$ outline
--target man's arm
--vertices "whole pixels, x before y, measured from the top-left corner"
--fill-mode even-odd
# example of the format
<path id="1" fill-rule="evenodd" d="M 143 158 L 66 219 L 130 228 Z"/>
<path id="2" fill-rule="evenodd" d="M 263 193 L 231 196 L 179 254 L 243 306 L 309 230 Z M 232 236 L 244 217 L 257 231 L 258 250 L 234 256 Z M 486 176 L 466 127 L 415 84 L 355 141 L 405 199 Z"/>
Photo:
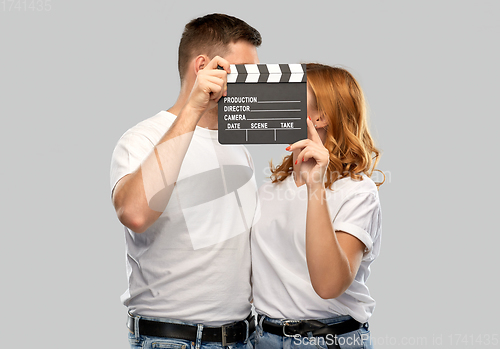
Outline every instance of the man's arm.
<path id="1" fill-rule="evenodd" d="M 214 107 L 221 96 L 226 93 L 226 81 L 227 74 L 230 70 L 229 63 L 220 57 L 216 57 L 210 61 L 206 67 L 198 72 L 197 77 L 187 102 L 178 114 L 176 119 L 164 136 L 160 139 L 153 152 L 145 159 L 137 170 L 120 179 L 113 190 L 112 199 L 118 217 L 121 223 L 136 233 L 142 233 L 157 220 L 168 203 L 180 170 L 181 165 L 190 143 L 197 123 L 206 111 Z M 220 65 L 224 70 L 216 69 Z"/>

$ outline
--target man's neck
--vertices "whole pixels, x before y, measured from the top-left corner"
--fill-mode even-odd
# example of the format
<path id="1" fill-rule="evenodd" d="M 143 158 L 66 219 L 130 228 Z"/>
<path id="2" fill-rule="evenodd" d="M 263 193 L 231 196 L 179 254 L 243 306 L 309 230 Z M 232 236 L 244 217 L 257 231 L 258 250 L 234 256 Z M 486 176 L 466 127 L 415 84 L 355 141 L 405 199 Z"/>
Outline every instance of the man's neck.
<path id="1" fill-rule="evenodd" d="M 177 116 L 188 100 L 189 94 L 185 94 L 187 93 L 181 88 L 181 92 L 180 92 L 177 100 L 174 105 L 167 110 L 169 112 Z"/>
<path id="2" fill-rule="evenodd" d="M 218 130 L 218 122 L 217 107 L 212 109 L 205 112 L 200 119 L 197 124 L 197 126 L 213 130 Z M 180 112 L 184 106 L 188 98 L 182 98 L 180 95 L 179 98 L 173 106 L 167 110 L 169 112 L 177 116 L 178 116 Z"/>
<path id="3" fill-rule="evenodd" d="M 197 126 L 205 128 L 212 130 L 217 130 L 218 128 L 218 117 L 216 111 L 215 113 L 215 108 L 211 110 L 206 112 L 200 119 L 197 124 Z M 182 108 L 176 105 L 175 105 L 170 108 L 167 111 L 174 115 L 178 116 Z"/>
<path id="4" fill-rule="evenodd" d="M 212 130 L 217 130 L 218 128 L 218 116 L 216 112 L 216 108 L 213 109 L 208 111 L 202 116 L 197 125 L 197 126 L 205 128 Z"/>

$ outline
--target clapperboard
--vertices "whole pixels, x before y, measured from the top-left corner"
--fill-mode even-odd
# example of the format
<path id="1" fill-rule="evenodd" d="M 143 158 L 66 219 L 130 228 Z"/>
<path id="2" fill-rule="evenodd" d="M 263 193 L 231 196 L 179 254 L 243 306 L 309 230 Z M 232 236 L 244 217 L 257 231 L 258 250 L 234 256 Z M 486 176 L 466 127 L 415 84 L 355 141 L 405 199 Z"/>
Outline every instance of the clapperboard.
<path id="1" fill-rule="evenodd" d="M 227 75 L 228 88 L 226 97 L 222 97 L 218 103 L 218 138 L 220 144 L 290 144 L 307 137 L 306 121 L 307 113 L 307 99 L 306 68 L 305 64 L 245 64 L 243 65 L 230 65 L 231 73 Z"/>

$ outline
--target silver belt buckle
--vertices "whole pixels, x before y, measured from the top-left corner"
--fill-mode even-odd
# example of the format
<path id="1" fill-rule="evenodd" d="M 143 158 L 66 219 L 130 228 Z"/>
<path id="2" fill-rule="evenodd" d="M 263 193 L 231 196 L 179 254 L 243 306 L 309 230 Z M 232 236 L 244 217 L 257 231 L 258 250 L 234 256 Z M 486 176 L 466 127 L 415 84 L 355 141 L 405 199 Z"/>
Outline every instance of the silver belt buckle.
<path id="1" fill-rule="evenodd" d="M 283 327 L 283 335 L 286 337 L 291 338 L 295 338 L 300 337 L 300 334 L 298 334 L 290 335 L 286 333 L 286 326 L 287 326 L 291 324 L 298 323 L 301 321 L 299 320 L 284 320 L 282 321 Z"/>
<path id="2" fill-rule="evenodd" d="M 223 347 L 227 346 L 226 338 L 227 336 L 226 330 L 226 326 L 224 325 L 223 324 L 221 328 L 222 330 L 222 335 L 221 342 L 223 343 L 221 343 Z"/>

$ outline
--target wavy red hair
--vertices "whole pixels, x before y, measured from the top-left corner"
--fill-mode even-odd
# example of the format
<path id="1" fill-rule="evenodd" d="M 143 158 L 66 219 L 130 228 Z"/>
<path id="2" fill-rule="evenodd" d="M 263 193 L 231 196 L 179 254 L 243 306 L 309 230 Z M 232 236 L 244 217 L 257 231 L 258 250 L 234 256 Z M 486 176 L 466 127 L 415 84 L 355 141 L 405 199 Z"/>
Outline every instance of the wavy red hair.
<path id="1" fill-rule="evenodd" d="M 361 180 L 363 172 L 367 177 L 371 177 L 380 158 L 380 152 L 375 146 L 368 128 L 366 105 L 363 92 L 357 80 L 345 69 L 316 63 L 307 63 L 307 81 L 314 94 L 318 110 L 327 122 L 327 134 L 324 146 L 330 151 L 330 161 L 327 169 L 325 186 L 331 189 L 332 184 L 337 180 L 349 176 L 356 180 Z M 282 163 L 274 167 L 270 164 L 272 174 L 271 178 L 273 183 L 283 181 L 293 172 L 292 154 L 284 158 Z M 379 186 L 383 183 L 375 183 Z"/>

